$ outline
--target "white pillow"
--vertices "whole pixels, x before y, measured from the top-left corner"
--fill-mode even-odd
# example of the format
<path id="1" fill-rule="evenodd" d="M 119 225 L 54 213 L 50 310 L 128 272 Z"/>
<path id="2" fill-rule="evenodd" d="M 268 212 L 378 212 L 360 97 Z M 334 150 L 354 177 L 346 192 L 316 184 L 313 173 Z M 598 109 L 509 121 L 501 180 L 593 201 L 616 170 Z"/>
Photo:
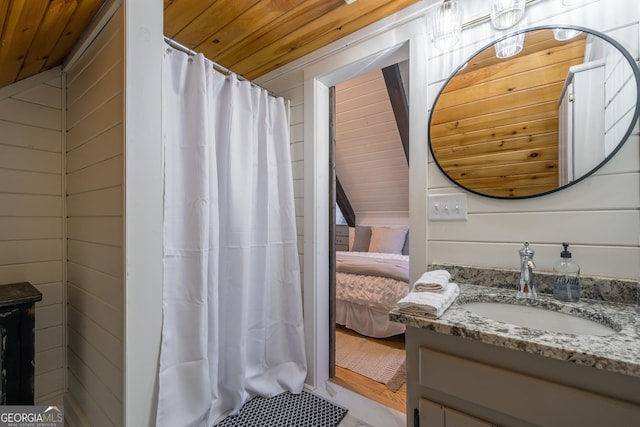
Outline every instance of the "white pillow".
<path id="1" fill-rule="evenodd" d="M 387 253 L 398 254 L 402 254 L 402 250 L 404 245 L 408 228 L 406 227 L 371 227 L 371 236 L 369 248 L 369 252 Z"/>

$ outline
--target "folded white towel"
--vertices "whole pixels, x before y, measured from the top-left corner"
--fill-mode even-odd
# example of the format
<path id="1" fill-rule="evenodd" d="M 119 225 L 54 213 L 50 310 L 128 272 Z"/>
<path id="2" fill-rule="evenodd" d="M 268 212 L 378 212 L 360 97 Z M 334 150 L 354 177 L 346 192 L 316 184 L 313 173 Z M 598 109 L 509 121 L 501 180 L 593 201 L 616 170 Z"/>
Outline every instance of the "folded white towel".
<path id="1" fill-rule="evenodd" d="M 460 292 L 457 283 L 448 283 L 441 292 L 411 292 L 398 301 L 397 305 L 400 312 L 433 318 L 440 318 L 457 297 Z"/>
<path id="2" fill-rule="evenodd" d="M 449 272 L 445 270 L 434 270 L 423 273 L 421 277 L 414 283 L 413 290 L 420 292 L 429 291 L 433 292 L 434 291 L 438 292 L 445 288 L 448 283 L 451 276 Z"/>

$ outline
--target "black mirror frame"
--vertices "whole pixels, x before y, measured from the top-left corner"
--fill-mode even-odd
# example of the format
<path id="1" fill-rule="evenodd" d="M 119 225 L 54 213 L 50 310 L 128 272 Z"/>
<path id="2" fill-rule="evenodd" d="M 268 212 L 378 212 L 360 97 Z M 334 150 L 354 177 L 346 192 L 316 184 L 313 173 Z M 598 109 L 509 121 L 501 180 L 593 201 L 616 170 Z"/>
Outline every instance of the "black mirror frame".
<path id="1" fill-rule="evenodd" d="M 507 34 L 485 45 L 480 49 L 475 52 L 465 61 L 455 69 L 441 88 L 432 105 L 428 123 L 429 141 L 429 148 L 431 155 L 439 169 L 449 180 L 457 186 L 471 193 L 494 199 L 509 200 L 529 199 L 554 193 L 567 188 L 589 177 L 611 160 L 628 139 L 637 123 L 640 116 L 640 69 L 631 54 L 617 41 L 607 35 L 597 31 L 579 26 L 559 24 L 557 25 L 548 25 L 531 27 Z M 498 42 L 517 34 L 526 33 L 538 30 L 551 30 L 555 28 L 563 28 L 576 30 L 596 36 L 606 41 L 615 47 L 624 57 L 630 65 L 636 81 L 636 108 L 629 126 L 621 140 L 609 155 L 593 169 L 576 179 L 567 184 L 552 190 L 532 195 L 511 197 L 490 195 L 471 189 L 460 184 L 448 175 L 438 161 L 433 150 L 430 132 L 433 115 L 437 102 L 447 85 L 465 65 L 469 61 L 481 52 L 493 46 Z"/>

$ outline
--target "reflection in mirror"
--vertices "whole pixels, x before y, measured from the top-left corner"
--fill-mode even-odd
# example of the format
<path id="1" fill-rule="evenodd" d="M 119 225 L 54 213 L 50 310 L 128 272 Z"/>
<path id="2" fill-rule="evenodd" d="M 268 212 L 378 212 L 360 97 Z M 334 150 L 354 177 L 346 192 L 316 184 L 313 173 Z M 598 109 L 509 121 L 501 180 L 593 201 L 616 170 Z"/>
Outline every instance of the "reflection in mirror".
<path id="1" fill-rule="evenodd" d="M 494 45 L 490 45 L 473 56 L 451 76 L 436 99 L 430 118 L 430 148 L 435 161 L 443 172 L 457 184 L 474 193 L 499 198 L 521 198 L 547 194 L 578 181 L 593 173 L 615 154 L 630 134 L 638 118 L 638 92 L 640 73 L 631 56 L 616 42 L 606 36 L 576 26 L 553 32 L 552 28 L 541 27 L 526 31 L 523 49 L 513 56 L 498 59 Z"/>

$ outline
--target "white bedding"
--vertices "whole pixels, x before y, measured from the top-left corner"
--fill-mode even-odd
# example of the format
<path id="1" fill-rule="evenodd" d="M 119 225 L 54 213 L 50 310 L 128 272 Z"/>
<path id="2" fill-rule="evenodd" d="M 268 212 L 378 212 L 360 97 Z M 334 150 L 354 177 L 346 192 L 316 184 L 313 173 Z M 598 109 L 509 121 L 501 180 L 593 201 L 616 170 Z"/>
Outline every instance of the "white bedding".
<path id="1" fill-rule="evenodd" d="M 389 321 L 388 316 L 389 311 L 395 307 L 397 302 L 409 293 L 408 274 L 408 256 L 395 254 L 352 252 L 345 252 L 339 251 L 336 255 L 336 322 L 367 336 L 381 338 L 403 333 L 405 329 L 404 325 Z"/>
<path id="2" fill-rule="evenodd" d="M 336 251 L 336 271 L 340 272 L 393 278 L 399 280 L 408 282 L 409 278 L 409 255 L 369 252 L 358 252 Z"/>

